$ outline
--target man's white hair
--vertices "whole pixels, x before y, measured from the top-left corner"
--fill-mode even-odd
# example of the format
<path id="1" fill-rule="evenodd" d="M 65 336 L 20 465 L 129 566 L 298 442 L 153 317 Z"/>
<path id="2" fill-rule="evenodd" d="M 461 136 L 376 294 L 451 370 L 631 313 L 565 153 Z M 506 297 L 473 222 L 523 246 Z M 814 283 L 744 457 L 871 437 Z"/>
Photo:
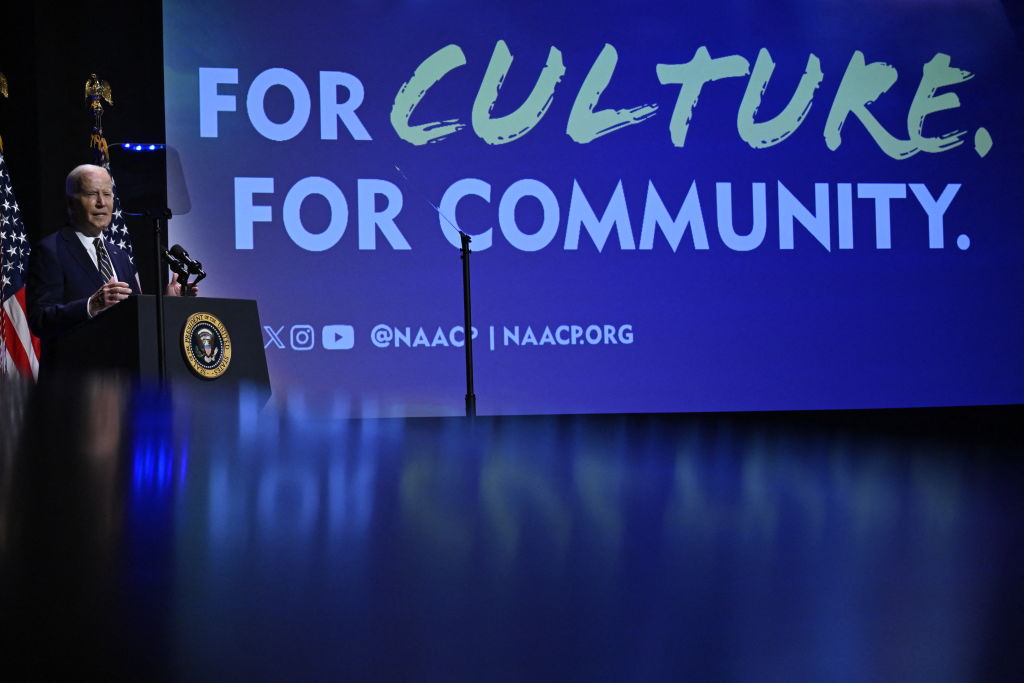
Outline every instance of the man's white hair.
<path id="1" fill-rule="evenodd" d="M 88 172 L 101 171 L 109 176 L 109 172 L 103 167 L 91 164 L 83 164 L 76 167 L 70 171 L 66 178 L 65 187 L 65 195 L 69 198 L 77 194 L 80 188 L 82 176 Z"/>

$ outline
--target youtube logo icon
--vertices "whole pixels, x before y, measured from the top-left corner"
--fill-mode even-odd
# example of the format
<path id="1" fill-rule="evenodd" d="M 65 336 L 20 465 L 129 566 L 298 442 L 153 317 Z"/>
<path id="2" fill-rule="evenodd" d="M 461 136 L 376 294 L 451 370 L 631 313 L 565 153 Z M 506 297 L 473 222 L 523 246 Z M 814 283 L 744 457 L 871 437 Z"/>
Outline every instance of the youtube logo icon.
<path id="1" fill-rule="evenodd" d="M 355 338 L 353 325 L 344 324 L 336 324 L 332 325 L 325 325 L 322 329 L 322 345 L 325 350 L 348 350 L 353 348 Z"/>

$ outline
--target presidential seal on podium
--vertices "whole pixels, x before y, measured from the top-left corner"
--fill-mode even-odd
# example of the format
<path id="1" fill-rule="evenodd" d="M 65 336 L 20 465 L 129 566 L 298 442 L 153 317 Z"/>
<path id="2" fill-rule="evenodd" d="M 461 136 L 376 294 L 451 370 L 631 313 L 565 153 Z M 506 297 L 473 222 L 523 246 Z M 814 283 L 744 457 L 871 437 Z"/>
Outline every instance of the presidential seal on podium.
<path id="1" fill-rule="evenodd" d="M 231 341 L 226 327 L 216 316 L 203 312 L 198 312 L 189 316 L 185 323 L 182 339 L 182 346 L 186 361 L 193 372 L 200 377 L 207 379 L 215 379 L 224 374 L 231 360 Z"/>

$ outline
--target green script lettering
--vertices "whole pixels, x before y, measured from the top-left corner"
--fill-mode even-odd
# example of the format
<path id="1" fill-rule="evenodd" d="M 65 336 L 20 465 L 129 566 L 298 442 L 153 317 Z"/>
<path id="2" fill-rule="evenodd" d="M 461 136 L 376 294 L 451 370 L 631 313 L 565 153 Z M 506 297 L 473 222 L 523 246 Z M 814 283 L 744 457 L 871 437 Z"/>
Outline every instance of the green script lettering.
<path id="1" fill-rule="evenodd" d="M 421 145 L 439 141 L 463 128 L 465 124 L 459 123 L 459 119 L 447 119 L 419 125 L 410 125 L 411 114 L 424 96 L 427 90 L 435 84 L 450 71 L 466 64 L 465 56 L 459 45 L 451 44 L 440 49 L 425 59 L 415 71 L 409 81 L 403 84 L 396 95 L 390 114 L 391 123 L 398 136 L 414 145 Z"/>
<path id="2" fill-rule="evenodd" d="M 472 113 L 473 129 L 480 138 L 492 145 L 508 143 L 531 130 L 545 114 L 553 100 L 555 88 L 566 72 L 560 51 L 552 46 L 549 51 L 547 62 L 543 68 L 532 91 L 524 103 L 512 113 L 498 118 L 491 117 L 501 86 L 509 71 L 513 58 L 505 42 L 499 39 L 496 44 L 489 64 L 473 104 Z"/>
<path id="3" fill-rule="evenodd" d="M 936 97 L 935 92 L 941 87 L 959 84 L 971 79 L 974 75 L 967 71 L 950 67 L 950 55 L 938 53 L 924 65 L 920 83 L 908 113 L 908 129 L 911 139 L 918 149 L 925 152 L 938 153 L 962 144 L 966 131 L 954 131 L 945 133 L 936 137 L 926 137 L 922 134 L 925 117 L 934 112 L 960 107 L 960 102 L 957 94 L 948 92 Z"/>
<path id="4" fill-rule="evenodd" d="M 566 130 L 570 138 L 579 143 L 585 143 L 629 125 L 633 125 L 653 116 L 657 110 L 657 104 L 642 105 L 629 109 L 605 109 L 594 111 L 600 97 L 610 82 L 618 59 L 616 49 L 609 44 L 605 44 L 586 77 L 578 93 L 571 110 Z"/>
<path id="5" fill-rule="evenodd" d="M 890 65 L 882 62 L 865 63 L 864 54 L 858 50 L 851 57 L 826 122 L 824 133 L 826 146 L 834 152 L 842 142 L 841 129 L 850 113 L 858 118 L 881 149 L 893 159 L 904 159 L 919 151 L 911 140 L 901 140 L 890 134 L 867 109 L 867 105 L 889 90 L 899 77 L 896 69 Z"/>
<path id="6" fill-rule="evenodd" d="M 691 61 L 681 64 L 657 64 L 656 71 L 659 81 L 663 85 L 676 84 L 681 86 L 675 107 L 672 114 L 669 125 L 672 143 L 679 148 L 683 146 L 696 103 L 703 87 L 707 83 L 724 78 L 746 76 L 749 72 L 749 61 L 738 55 L 712 59 L 705 46 L 700 46 Z"/>
<path id="7" fill-rule="evenodd" d="M 813 53 L 808 57 L 807 65 L 794 94 L 787 106 L 776 117 L 760 123 L 755 122 L 754 118 L 762 102 L 762 98 L 775 67 L 768 50 L 761 48 L 741 103 L 737 117 L 737 129 L 740 137 L 753 148 L 766 148 L 780 143 L 792 134 L 802 122 L 809 111 L 815 92 L 823 80 L 823 73 L 820 66 L 820 61 Z"/>

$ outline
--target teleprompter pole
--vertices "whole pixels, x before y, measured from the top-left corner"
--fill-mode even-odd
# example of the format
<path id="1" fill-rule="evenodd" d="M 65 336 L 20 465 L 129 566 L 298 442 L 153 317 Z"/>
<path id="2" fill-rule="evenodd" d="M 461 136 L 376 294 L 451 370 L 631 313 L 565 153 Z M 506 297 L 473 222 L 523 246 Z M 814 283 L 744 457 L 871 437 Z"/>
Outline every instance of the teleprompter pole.
<path id="1" fill-rule="evenodd" d="M 470 276 L 469 256 L 471 252 L 469 245 L 471 238 L 467 233 L 460 232 L 461 247 L 460 251 L 462 263 L 464 310 L 464 328 L 467 392 L 465 397 L 466 407 L 466 416 L 473 419 L 476 415 L 476 398 L 474 390 L 472 339 Z"/>
<path id="2" fill-rule="evenodd" d="M 156 271 L 156 321 L 158 368 L 158 380 L 161 385 L 165 383 L 166 377 L 166 360 L 164 330 L 164 278 L 165 268 L 161 246 L 163 242 L 161 235 L 165 233 L 167 228 L 167 222 L 172 215 L 169 208 L 147 210 L 145 214 L 152 219 L 154 227 L 154 248 Z"/>
<path id="3" fill-rule="evenodd" d="M 472 343 L 472 332 L 469 258 L 471 251 L 469 247 L 472 238 L 464 232 L 422 193 L 417 192 L 430 207 L 454 230 L 459 233 L 461 242 L 460 255 L 462 262 L 464 311 L 464 338 L 466 366 L 466 376 L 467 392 L 465 397 L 466 409 L 466 416 L 473 419 L 476 415 L 476 396 L 474 390 Z M 404 180 L 415 188 L 415 184 L 396 163 L 394 167 Z"/>

